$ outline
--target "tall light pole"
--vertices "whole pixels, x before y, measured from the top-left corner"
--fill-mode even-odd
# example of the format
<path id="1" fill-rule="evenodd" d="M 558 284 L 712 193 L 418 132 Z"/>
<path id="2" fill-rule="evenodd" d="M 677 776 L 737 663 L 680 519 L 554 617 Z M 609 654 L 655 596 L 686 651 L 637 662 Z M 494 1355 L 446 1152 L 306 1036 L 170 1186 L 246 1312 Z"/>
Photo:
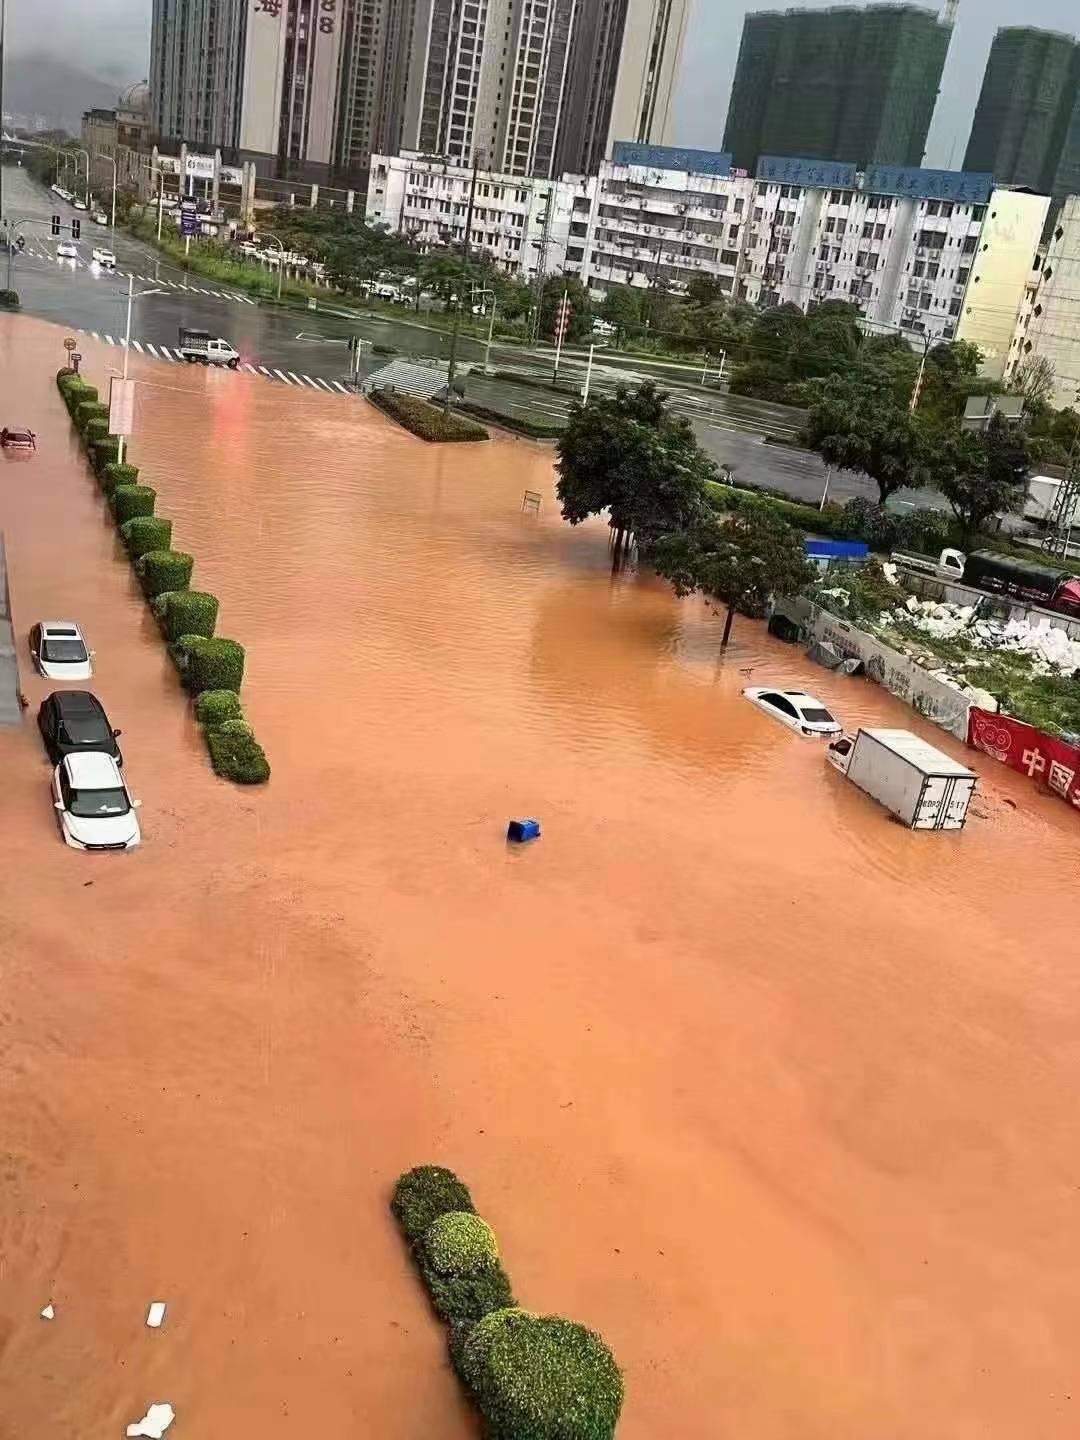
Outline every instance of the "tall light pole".
<path id="1" fill-rule="evenodd" d="M 131 322 L 133 294 L 133 275 L 129 273 L 127 290 L 125 335 L 123 349 L 123 366 L 122 377 L 125 382 L 128 378 L 128 365 L 131 340 Z M 118 442 L 117 463 L 123 463 L 125 437 L 121 435 L 116 438 Z M 140 298 L 146 296 L 160 294 L 161 290 L 151 289 L 140 293 Z"/>
<path id="2" fill-rule="evenodd" d="M 113 170 L 112 204 L 111 209 L 111 227 L 115 233 L 117 177 L 118 178 L 117 162 L 115 158 L 103 152 L 94 152 L 95 158 L 102 158 L 112 164 Z"/>
<path id="3" fill-rule="evenodd" d="M 279 262 L 278 270 L 277 300 L 281 300 L 285 250 L 280 238 L 270 232 L 265 231 L 260 228 L 258 232 L 259 236 L 274 241 L 278 249 Z"/>

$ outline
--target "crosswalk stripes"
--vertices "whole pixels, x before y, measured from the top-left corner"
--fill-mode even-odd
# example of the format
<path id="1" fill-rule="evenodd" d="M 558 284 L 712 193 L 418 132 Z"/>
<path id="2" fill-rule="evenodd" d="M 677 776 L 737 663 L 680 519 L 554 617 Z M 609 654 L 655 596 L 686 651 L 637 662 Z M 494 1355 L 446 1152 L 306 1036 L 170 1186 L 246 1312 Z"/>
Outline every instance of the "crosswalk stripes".
<path id="1" fill-rule="evenodd" d="M 131 278 L 138 282 L 157 287 L 165 287 L 183 293 L 195 294 L 226 301 L 254 305 L 258 303 L 254 298 L 235 292 L 224 291 L 186 284 L 159 276 L 149 275 L 117 268 L 107 270 L 98 266 L 98 277 L 103 279 L 107 275 L 123 280 Z M 49 265 L 69 265 L 76 270 L 92 270 L 98 263 L 81 258 L 61 260 L 52 253 L 29 245 L 23 253 L 24 257 L 31 258 Z"/>
<path id="2" fill-rule="evenodd" d="M 244 373 L 278 380 L 287 385 L 303 388 L 310 388 L 318 393 L 349 395 L 350 391 L 339 381 L 273 368 L 248 362 L 241 362 L 237 368 Z M 159 343 L 142 342 L 132 337 L 131 347 L 139 353 L 170 363 L 176 363 L 184 359 L 179 349 Z M 125 342 L 123 337 L 115 338 L 107 332 L 85 331 L 81 333 L 96 342 L 124 348 Z"/>

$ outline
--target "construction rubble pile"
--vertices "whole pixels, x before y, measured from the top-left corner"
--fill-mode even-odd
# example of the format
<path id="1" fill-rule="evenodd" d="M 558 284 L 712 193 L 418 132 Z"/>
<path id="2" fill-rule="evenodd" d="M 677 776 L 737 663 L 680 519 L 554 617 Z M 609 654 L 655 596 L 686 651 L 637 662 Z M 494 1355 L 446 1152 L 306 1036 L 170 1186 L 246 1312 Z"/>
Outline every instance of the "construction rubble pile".
<path id="1" fill-rule="evenodd" d="M 911 595 L 903 605 L 882 613 L 879 623 L 884 627 L 913 628 L 933 638 L 959 641 L 972 651 L 1009 652 L 1030 657 L 1032 673 L 1039 675 L 1080 673 L 1080 641 L 1071 640 L 1067 633 L 1044 619 L 1033 622 L 1021 619 L 1000 620 L 976 618 L 975 607 L 944 602 L 923 601 Z"/>

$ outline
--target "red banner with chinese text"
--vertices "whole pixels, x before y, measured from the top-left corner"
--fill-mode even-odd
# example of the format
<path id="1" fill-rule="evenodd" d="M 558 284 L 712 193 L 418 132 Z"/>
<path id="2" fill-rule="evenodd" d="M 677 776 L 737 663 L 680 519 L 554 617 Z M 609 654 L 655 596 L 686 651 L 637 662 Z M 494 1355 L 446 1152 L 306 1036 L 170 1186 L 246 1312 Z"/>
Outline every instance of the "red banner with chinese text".
<path id="1" fill-rule="evenodd" d="M 1080 810 L 1080 749 L 1012 717 L 991 713 L 972 706 L 969 716 L 968 743 L 1024 774 Z"/>

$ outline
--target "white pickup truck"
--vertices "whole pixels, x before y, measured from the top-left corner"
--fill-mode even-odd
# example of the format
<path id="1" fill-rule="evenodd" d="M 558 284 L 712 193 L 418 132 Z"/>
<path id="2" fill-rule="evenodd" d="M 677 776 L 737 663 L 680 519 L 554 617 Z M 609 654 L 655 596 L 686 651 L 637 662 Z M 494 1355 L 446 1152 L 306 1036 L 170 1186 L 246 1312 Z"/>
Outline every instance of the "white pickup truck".
<path id="1" fill-rule="evenodd" d="M 225 339 L 211 336 L 209 332 L 182 328 L 179 332 L 179 341 L 177 349 L 183 359 L 191 363 L 197 363 L 227 366 L 232 369 L 236 369 L 240 359 L 240 353 Z"/>

